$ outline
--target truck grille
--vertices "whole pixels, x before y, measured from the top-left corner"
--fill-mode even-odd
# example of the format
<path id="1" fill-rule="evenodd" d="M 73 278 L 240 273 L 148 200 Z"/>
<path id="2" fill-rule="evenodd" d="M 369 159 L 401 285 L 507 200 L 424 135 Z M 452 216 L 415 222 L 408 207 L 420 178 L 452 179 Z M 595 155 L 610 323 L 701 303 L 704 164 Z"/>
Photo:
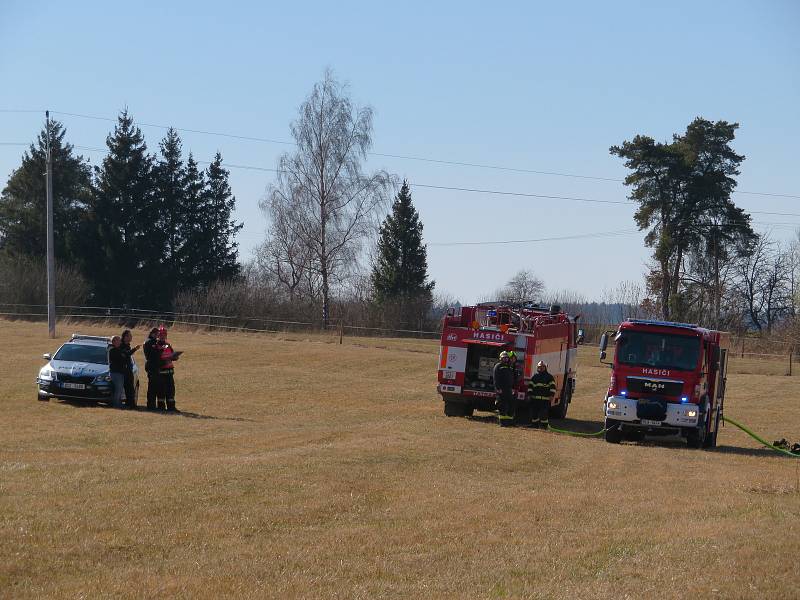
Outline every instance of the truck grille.
<path id="1" fill-rule="evenodd" d="M 638 377 L 627 377 L 627 389 L 629 393 L 631 392 L 639 394 L 649 394 L 657 396 L 677 397 L 681 395 L 683 387 L 683 383 L 679 381 L 671 381 Z"/>

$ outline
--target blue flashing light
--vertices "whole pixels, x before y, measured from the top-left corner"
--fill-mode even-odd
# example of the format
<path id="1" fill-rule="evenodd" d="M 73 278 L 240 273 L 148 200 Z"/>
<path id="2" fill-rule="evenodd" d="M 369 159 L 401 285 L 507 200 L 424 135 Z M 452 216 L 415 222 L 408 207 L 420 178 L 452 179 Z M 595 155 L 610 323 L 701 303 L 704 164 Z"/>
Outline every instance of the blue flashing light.
<path id="1" fill-rule="evenodd" d="M 620 390 L 620 394 L 621 396 L 625 396 L 627 395 L 627 391 L 626 390 L 622 390 L 621 392 Z"/>
<path id="2" fill-rule="evenodd" d="M 689 402 L 689 398 L 687 397 L 682 397 L 681 399 L 681 403 L 684 404 Z"/>

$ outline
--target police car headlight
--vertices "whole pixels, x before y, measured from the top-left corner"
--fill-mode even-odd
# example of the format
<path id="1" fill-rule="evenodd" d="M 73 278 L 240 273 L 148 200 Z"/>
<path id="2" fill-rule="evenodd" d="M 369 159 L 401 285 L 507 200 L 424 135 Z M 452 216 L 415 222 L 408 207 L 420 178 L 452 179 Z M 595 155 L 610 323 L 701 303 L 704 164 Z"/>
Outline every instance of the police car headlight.
<path id="1" fill-rule="evenodd" d="M 98 384 L 107 383 L 112 381 L 110 373 L 105 373 L 95 377 L 93 381 L 93 384 Z"/>
<path id="2" fill-rule="evenodd" d="M 686 414 L 689 417 L 696 417 L 697 415 L 697 410 L 692 409 L 687 411 Z"/>
<path id="3" fill-rule="evenodd" d="M 609 400 L 607 404 L 608 409 L 613 410 L 617 409 L 618 407 L 618 403 L 612 400 Z"/>
<path id="4" fill-rule="evenodd" d="M 39 378 L 43 380 L 50 381 L 54 380 L 54 371 L 48 366 L 41 368 L 39 374 Z"/>

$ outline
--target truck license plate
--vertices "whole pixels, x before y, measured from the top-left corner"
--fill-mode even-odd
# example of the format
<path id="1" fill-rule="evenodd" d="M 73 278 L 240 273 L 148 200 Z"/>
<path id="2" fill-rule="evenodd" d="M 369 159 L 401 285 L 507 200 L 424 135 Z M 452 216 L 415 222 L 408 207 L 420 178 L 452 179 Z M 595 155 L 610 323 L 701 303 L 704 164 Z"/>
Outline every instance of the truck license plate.
<path id="1" fill-rule="evenodd" d="M 444 370 L 443 373 L 443 378 L 446 379 L 450 380 L 455 379 L 456 375 L 454 370 Z"/>
<path id="2" fill-rule="evenodd" d="M 67 389 L 71 389 L 80 390 L 86 389 L 84 384 L 74 383 L 63 383 L 63 387 Z"/>
<path id="3" fill-rule="evenodd" d="M 659 426 L 661 425 L 661 421 L 656 420 L 642 419 L 641 420 L 641 424 L 651 426 Z"/>

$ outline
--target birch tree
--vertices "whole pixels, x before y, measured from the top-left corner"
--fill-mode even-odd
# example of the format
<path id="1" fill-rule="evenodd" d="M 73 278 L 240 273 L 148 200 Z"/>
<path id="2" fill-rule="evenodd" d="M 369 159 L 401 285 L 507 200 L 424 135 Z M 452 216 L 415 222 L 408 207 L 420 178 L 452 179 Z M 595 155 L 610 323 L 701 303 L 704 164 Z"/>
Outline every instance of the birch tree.
<path id="1" fill-rule="evenodd" d="M 330 319 L 331 289 L 343 281 L 357 261 L 364 241 L 377 226 L 378 214 L 386 207 L 390 189 L 390 176 L 385 171 L 365 172 L 364 163 L 372 145 L 373 115 L 371 108 L 355 106 L 349 97 L 347 87 L 337 81 L 331 71 L 326 71 L 322 81 L 315 84 L 311 93 L 300 107 L 298 117 L 290 126 L 297 150 L 283 155 L 279 158 L 277 180 L 269 189 L 265 203 L 274 211 L 292 217 L 277 225 L 286 228 L 286 237 L 295 238 L 310 252 L 312 259 L 308 267 L 320 277 L 323 327 L 327 327 Z"/>

